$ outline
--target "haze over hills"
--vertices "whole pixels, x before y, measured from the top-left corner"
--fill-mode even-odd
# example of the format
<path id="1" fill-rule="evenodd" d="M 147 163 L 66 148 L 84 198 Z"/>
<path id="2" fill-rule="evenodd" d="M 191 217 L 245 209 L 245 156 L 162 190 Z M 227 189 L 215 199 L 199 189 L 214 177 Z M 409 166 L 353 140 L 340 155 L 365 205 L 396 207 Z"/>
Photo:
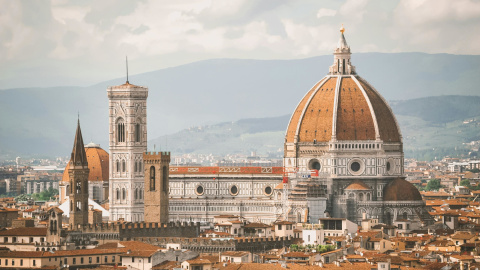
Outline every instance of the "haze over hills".
<path id="1" fill-rule="evenodd" d="M 130 83 L 149 86 L 148 111 L 148 137 L 152 139 L 193 126 L 202 126 L 240 119 L 274 117 L 291 114 L 299 101 L 308 90 L 327 73 L 332 61 L 332 55 L 296 60 L 246 60 L 226 59 L 208 60 L 166 69 L 130 76 Z M 33 154 L 48 156 L 66 156 L 71 152 L 77 116 L 79 112 L 85 143 L 92 140 L 108 150 L 108 101 L 105 87 L 125 83 L 123 78 L 104 82 L 88 87 L 70 87 L 10 89 L 0 91 L 0 156 L 11 156 Z M 480 73 L 480 56 L 412 53 L 387 54 L 377 53 L 352 54 L 352 62 L 357 68 L 357 72 L 368 81 L 388 100 L 402 100 L 432 96 L 453 95 L 479 95 Z M 432 111 L 420 100 L 413 106 L 415 110 L 403 109 L 402 101 L 393 103 L 394 111 L 409 117 L 426 117 Z M 444 119 L 455 121 L 449 118 L 450 114 L 468 115 L 461 112 L 474 106 L 473 99 L 469 98 L 465 103 L 456 103 L 449 109 L 439 103 L 431 107 L 441 106 L 444 110 L 440 112 Z M 280 131 L 272 129 L 263 132 L 262 139 L 244 135 L 244 141 L 256 140 L 264 146 L 271 145 L 274 150 L 278 143 L 267 143 L 275 138 L 283 144 L 283 135 L 274 135 Z M 265 126 L 263 122 L 249 127 L 243 126 L 247 131 L 240 134 L 257 134 L 248 129 Z M 205 146 L 199 144 L 191 146 L 183 145 L 184 149 L 195 151 Z M 287 123 L 278 118 L 278 126 L 285 125 L 280 130 L 284 131 Z M 168 136 L 168 146 L 173 147 L 174 141 Z M 423 120 L 434 123 L 431 119 Z"/>

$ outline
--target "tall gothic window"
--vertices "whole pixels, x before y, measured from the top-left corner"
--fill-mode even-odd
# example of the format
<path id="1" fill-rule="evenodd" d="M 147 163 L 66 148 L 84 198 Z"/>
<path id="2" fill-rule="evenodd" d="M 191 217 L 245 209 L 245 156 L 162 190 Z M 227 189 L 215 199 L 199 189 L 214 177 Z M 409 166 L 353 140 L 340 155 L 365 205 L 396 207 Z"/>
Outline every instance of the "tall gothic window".
<path id="1" fill-rule="evenodd" d="M 117 159 L 116 166 L 116 171 L 119 172 L 120 172 L 120 163 Z"/>
<path id="2" fill-rule="evenodd" d="M 345 66 L 345 59 L 343 59 L 343 74 L 345 74 L 345 69 L 346 71 Z"/>
<path id="3" fill-rule="evenodd" d="M 138 189 L 135 189 L 134 198 L 136 201 L 138 198 Z"/>
<path id="4" fill-rule="evenodd" d="M 140 129 L 140 125 L 141 124 L 137 123 L 135 125 L 135 142 L 140 142 L 140 133 L 141 135 Z"/>
<path id="5" fill-rule="evenodd" d="M 155 168 L 156 167 L 152 166 L 150 168 L 150 190 L 153 191 L 155 190 Z"/>
<path id="6" fill-rule="evenodd" d="M 125 160 L 122 160 L 122 172 L 125 172 L 126 170 L 126 164 Z"/>
<path id="7" fill-rule="evenodd" d="M 122 199 L 125 200 L 126 198 L 126 191 L 124 187 L 122 190 Z"/>
<path id="8" fill-rule="evenodd" d="M 122 118 L 119 118 L 117 121 L 117 142 L 125 142 L 125 126 L 124 122 Z"/>
<path id="9" fill-rule="evenodd" d="M 119 200 L 120 200 L 120 191 L 117 187 L 116 192 L 116 199 Z"/>
<path id="10" fill-rule="evenodd" d="M 137 168 L 138 170 L 137 165 L 137 161 L 135 161 L 134 164 L 134 172 L 137 172 Z"/>
<path id="11" fill-rule="evenodd" d="M 168 181 L 168 175 L 167 166 L 163 166 L 162 173 L 162 191 L 166 192 L 168 189 L 167 183 Z"/>

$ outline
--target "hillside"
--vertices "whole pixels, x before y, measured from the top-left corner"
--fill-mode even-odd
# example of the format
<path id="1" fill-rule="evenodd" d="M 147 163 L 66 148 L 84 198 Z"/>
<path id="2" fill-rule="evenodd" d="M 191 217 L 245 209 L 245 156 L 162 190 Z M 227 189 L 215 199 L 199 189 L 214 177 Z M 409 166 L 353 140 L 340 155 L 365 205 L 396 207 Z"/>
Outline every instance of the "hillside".
<path id="1" fill-rule="evenodd" d="M 154 138 L 190 127 L 210 125 L 233 120 L 272 117 L 291 114 L 298 102 L 314 83 L 325 75 L 332 60 L 332 55 L 296 60 L 246 60 L 224 59 L 209 60 L 131 76 L 130 83 L 149 86 L 148 113 L 148 137 Z M 0 90 L 0 157 L 12 157 L 20 155 L 66 156 L 71 150 L 77 116 L 79 112 L 85 142 L 93 141 L 108 149 L 108 127 L 106 86 L 123 84 L 124 79 L 115 79 L 84 88 L 72 87 L 10 89 Z M 389 54 L 375 53 L 353 54 L 352 61 L 360 75 L 365 78 L 388 100 L 397 100 L 446 95 L 480 95 L 477 87 L 480 83 L 480 56 L 412 53 Z M 401 111 L 406 115 L 429 115 L 425 108 L 417 105 L 418 111 Z M 195 149 L 203 147 L 196 144 Z M 472 115 L 476 109 L 471 109 Z M 444 106 L 439 104 L 431 106 Z"/>
<path id="2" fill-rule="evenodd" d="M 405 152 L 407 158 L 412 157 L 429 160 L 447 155 L 464 154 L 468 153 L 462 145 L 463 142 L 469 142 L 473 140 L 480 140 L 480 121 L 463 122 L 467 120 L 480 119 L 480 108 L 473 104 L 480 104 L 480 97 L 470 96 L 442 96 L 391 102 L 402 132 Z M 284 133 L 291 115 L 285 115 L 279 117 L 267 118 L 247 119 L 231 122 L 189 128 L 170 135 L 151 140 L 150 145 L 156 144 L 157 149 L 167 149 L 175 154 L 194 153 L 225 155 L 226 154 L 249 154 L 252 150 L 258 154 L 282 157 L 283 151 Z M 428 107 L 428 114 L 423 114 Z"/>

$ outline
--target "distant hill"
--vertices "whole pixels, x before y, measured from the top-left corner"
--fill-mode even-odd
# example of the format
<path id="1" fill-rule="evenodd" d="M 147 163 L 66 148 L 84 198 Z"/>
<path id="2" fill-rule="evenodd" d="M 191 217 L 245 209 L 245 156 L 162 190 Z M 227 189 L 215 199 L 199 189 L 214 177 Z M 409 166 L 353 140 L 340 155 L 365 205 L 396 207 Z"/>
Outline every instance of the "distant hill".
<path id="1" fill-rule="evenodd" d="M 480 121 L 463 122 L 467 120 L 480 119 L 480 109 L 474 104 L 480 104 L 480 97 L 470 96 L 440 96 L 392 102 L 392 108 L 399 122 L 403 136 L 405 153 L 407 158 L 412 157 L 429 160 L 447 155 L 464 154 L 468 152 L 462 147 L 462 142 L 469 142 L 473 140 L 480 140 Z M 285 131 L 291 115 L 285 115 L 278 117 L 247 119 L 231 122 L 189 128 L 176 133 L 151 140 L 150 143 L 156 145 L 158 149 L 167 149 L 176 154 L 192 153 L 203 154 L 213 153 L 218 155 L 233 154 L 249 154 L 254 150 L 257 154 L 281 157 L 283 153 L 283 147 Z"/>
<path id="2" fill-rule="evenodd" d="M 290 115 L 305 93 L 327 73 L 332 61 L 332 55 L 296 60 L 252 60 L 218 59 L 199 62 L 131 76 L 130 83 L 149 86 L 148 113 L 148 137 L 154 138 L 190 127 L 210 125 L 233 120 L 272 117 L 280 115 Z M 125 79 L 114 79 L 85 88 L 73 87 L 10 89 L 0 91 L 0 157 L 10 157 L 36 154 L 46 156 L 68 155 L 72 147 L 77 116 L 79 112 L 85 142 L 93 141 L 108 149 L 108 123 L 106 86 L 123 84 Z M 352 61 L 360 75 L 366 79 L 388 100 L 402 100 L 425 97 L 448 95 L 479 95 L 480 75 L 480 56 L 413 53 L 385 54 L 380 53 L 360 53 L 352 55 Z M 413 114 L 425 116 L 423 107 Z M 248 128 L 263 128 L 254 124 Z M 204 147 L 197 145 L 195 149 Z"/>

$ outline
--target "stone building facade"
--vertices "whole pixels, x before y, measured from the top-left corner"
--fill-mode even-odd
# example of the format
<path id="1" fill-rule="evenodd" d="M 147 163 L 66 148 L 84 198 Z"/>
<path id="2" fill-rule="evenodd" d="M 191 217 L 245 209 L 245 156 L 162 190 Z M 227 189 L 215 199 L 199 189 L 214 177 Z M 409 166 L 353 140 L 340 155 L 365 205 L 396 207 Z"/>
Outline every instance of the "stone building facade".
<path id="1" fill-rule="evenodd" d="M 169 221 L 169 174 L 170 152 L 151 153 L 147 152 L 143 154 L 143 159 L 145 166 L 145 182 L 144 186 L 146 187 L 144 200 L 145 212 L 145 222 L 166 223 Z"/>

